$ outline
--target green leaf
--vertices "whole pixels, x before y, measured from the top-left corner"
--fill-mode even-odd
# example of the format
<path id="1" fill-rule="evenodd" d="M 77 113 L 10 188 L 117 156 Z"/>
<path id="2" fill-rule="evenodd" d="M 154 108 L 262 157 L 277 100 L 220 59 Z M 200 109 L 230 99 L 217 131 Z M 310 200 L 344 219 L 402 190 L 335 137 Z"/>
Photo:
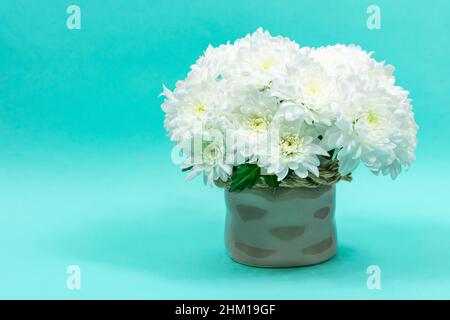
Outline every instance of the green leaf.
<path id="1" fill-rule="evenodd" d="M 243 164 L 238 166 L 236 170 L 231 177 L 231 183 L 229 191 L 232 192 L 240 192 L 247 188 L 248 189 L 252 188 L 258 181 L 260 177 L 260 167 L 255 164 Z"/>
<path id="2" fill-rule="evenodd" d="M 190 171 L 193 167 L 194 166 L 189 166 L 191 167 L 182 168 L 182 172 Z"/>
<path id="3" fill-rule="evenodd" d="M 279 186 L 279 182 L 276 175 L 264 175 L 262 176 L 266 184 L 270 187 L 271 187 L 275 188 Z"/>

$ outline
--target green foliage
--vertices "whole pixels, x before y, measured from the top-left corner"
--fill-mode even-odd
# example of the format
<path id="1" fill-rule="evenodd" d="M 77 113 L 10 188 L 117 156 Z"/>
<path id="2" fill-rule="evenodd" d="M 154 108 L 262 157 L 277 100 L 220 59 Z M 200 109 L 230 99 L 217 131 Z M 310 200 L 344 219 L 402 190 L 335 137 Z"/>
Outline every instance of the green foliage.
<path id="1" fill-rule="evenodd" d="M 279 187 L 279 182 L 276 175 L 264 175 L 262 176 L 266 184 L 270 187 L 274 188 Z"/>
<path id="2" fill-rule="evenodd" d="M 261 171 L 259 166 L 255 164 L 242 164 L 237 167 L 236 171 L 232 174 L 231 179 L 231 183 L 229 191 L 232 192 L 240 192 L 245 189 L 249 189 L 253 187 L 258 181 L 261 175 Z"/>

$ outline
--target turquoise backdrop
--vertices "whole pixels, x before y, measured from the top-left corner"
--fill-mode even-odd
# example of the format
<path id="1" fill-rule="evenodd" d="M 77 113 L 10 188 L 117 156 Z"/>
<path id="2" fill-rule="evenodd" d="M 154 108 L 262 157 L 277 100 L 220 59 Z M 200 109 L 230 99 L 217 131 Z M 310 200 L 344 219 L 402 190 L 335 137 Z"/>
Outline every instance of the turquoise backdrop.
<path id="1" fill-rule="evenodd" d="M 0 5 L 0 298 L 48 298 L 69 299 L 92 298 L 291 298 L 450 298 L 450 282 L 449 135 L 450 0 L 387 0 L 255 1 L 79 0 L 1 0 Z M 255 31 L 261 25 L 273 34 L 287 36 L 306 46 L 356 43 L 396 67 L 397 82 L 411 92 L 417 121 L 420 126 L 416 164 L 396 180 L 374 176 L 362 167 L 356 171 L 353 182 L 338 184 L 337 217 L 340 247 L 338 256 L 330 262 L 312 267 L 288 269 L 258 269 L 237 265 L 226 256 L 223 243 L 224 204 L 222 190 L 205 187 L 199 179 L 185 184 L 181 171 L 170 161 L 171 144 L 164 133 L 160 94 L 163 83 L 173 89 L 175 81 L 184 77 L 190 66 L 209 44 L 217 45 Z M 367 8 L 372 3 L 381 8 L 381 30 L 369 30 L 366 26 Z M 81 30 L 71 30 L 66 27 L 67 7 L 72 4 L 81 7 Z M 381 290 L 368 290 L 366 269 L 370 264 L 381 267 Z M 68 265 L 78 265 L 81 269 L 81 290 L 69 290 L 66 286 Z"/>

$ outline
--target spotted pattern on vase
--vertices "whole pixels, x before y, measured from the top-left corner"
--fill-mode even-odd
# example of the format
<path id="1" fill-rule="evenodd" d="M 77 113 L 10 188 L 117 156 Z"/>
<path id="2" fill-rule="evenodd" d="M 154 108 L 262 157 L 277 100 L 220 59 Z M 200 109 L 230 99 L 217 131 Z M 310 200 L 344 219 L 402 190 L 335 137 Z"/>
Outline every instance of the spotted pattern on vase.
<path id="1" fill-rule="evenodd" d="M 301 188 L 256 188 L 236 193 L 225 190 L 225 199 L 227 211 L 225 233 L 225 240 L 228 253 L 233 260 L 248 265 L 266 267 L 284 267 L 301 266 L 315 264 L 328 260 L 336 254 L 337 248 L 336 230 L 334 217 L 335 201 L 335 186 L 323 186 L 315 189 Z"/>

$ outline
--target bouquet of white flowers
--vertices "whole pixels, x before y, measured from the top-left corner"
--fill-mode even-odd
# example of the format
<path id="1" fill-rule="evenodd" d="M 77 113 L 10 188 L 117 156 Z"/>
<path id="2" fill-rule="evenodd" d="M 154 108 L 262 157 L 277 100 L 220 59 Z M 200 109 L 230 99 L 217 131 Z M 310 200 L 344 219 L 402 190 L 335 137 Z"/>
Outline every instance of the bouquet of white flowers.
<path id="1" fill-rule="evenodd" d="M 238 191 L 255 186 L 293 186 L 316 187 L 323 184 L 330 185 L 342 179 L 350 180 L 352 172 L 361 162 L 374 173 L 390 174 L 393 179 L 414 161 L 417 129 L 407 91 L 396 85 L 392 66 L 374 60 L 371 55 L 355 45 L 339 45 L 316 48 L 302 47 L 285 37 L 274 37 L 260 28 L 253 34 L 216 48 L 210 46 L 192 67 L 185 80 L 178 81 L 173 92 L 164 87 L 163 93 L 165 100 L 162 107 L 166 115 L 164 124 L 172 139 L 183 152 L 185 160 L 182 166 L 183 171 L 190 171 L 188 179 L 203 172 L 206 183 L 230 187 L 230 191 Z"/>

